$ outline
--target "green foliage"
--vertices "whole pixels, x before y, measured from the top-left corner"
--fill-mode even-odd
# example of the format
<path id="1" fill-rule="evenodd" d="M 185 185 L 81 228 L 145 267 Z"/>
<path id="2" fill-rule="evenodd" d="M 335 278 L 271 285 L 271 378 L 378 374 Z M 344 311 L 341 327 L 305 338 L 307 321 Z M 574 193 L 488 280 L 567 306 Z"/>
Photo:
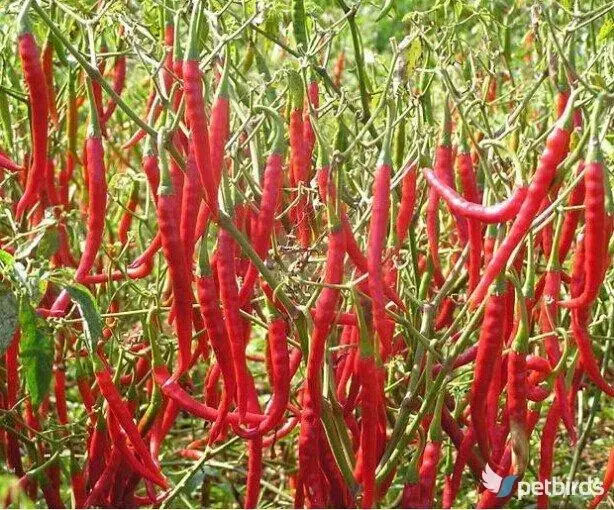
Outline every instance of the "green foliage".
<path id="1" fill-rule="evenodd" d="M 39 317 L 27 300 L 23 299 L 20 304 L 19 322 L 21 330 L 20 349 L 20 355 L 26 384 L 33 406 L 37 406 L 41 403 L 48 392 L 52 375 L 53 355 L 53 340 L 50 327 L 46 321 Z"/>

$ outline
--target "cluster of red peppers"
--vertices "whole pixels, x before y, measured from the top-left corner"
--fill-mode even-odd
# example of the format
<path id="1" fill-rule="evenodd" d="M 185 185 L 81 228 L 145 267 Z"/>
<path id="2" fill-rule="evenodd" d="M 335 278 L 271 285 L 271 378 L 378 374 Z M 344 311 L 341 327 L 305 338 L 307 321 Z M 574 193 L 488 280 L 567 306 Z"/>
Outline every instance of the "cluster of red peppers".
<path id="1" fill-rule="evenodd" d="M 404 508 L 453 507 L 467 467 L 479 481 L 485 468 L 520 481 L 533 461 L 541 483 L 552 478 L 555 441 L 561 424 L 571 445 L 578 441 L 578 392 L 591 385 L 612 398 L 614 384 L 594 348 L 592 315 L 598 310 L 610 322 L 605 337 L 614 334 L 614 308 L 606 278 L 611 263 L 614 210 L 610 181 L 601 152 L 603 94 L 586 106 L 570 88 L 559 91 L 541 155 L 530 169 L 512 151 L 495 166 L 458 105 L 445 101 L 438 140 L 404 151 L 406 113 L 386 88 L 377 112 L 387 110 L 386 123 L 371 144 L 380 156 L 363 177 L 368 214 L 361 218 L 348 182 L 348 129 L 340 118 L 334 144 L 328 140 L 321 72 L 287 71 L 287 102 L 273 95 L 269 105 L 254 104 L 238 78 L 230 44 L 203 69 L 201 53 L 209 18 L 196 0 L 187 24 L 164 9 L 163 52 L 142 119 L 126 106 L 127 38 L 121 27 L 112 69 L 95 52 L 108 53 L 104 43 L 85 59 L 37 4 L 26 2 L 19 17 L 18 53 L 30 108 L 30 152 L 19 165 L 8 152 L 0 152 L 0 169 L 13 177 L 1 196 L 20 235 L 0 237 L 3 270 L 23 237 L 32 238 L 38 230 L 51 229 L 55 238 L 42 297 L 22 296 L 19 322 L 2 357 L 0 381 L 0 454 L 16 480 L 1 504 L 13 504 L 21 491 L 36 502 L 40 492 L 49 508 L 65 507 L 69 493 L 74 507 L 132 507 L 169 505 L 192 482 L 168 469 L 169 454 L 200 467 L 238 439 L 247 458 L 237 502 L 246 508 L 256 508 L 271 484 L 262 483 L 282 447 L 295 507 L 371 508 L 383 503 Z M 22 340 L 41 322 L 53 330 L 53 383 L 38 397 L 19 373 L 27 353 Z M 112 176 L 117 166 L 136 174 L 116 222 L 113 218 Z M 97 338 L 76 288 L 106 308 L 106 321 Z M 33 9 L 51 31 L 41 53 L 28 20 Z M 125 113 L 139 121 L 136 133 L 119 147 L 115 136 Z M 479 486 L 476 505 L 481 508 L 500 507 L 509 500 Z M 54 48 L 69 69 L 61 95 L 54 82 Z M 341 52 L 326 90 L 342 87 L 346 56 Z M 590 503 L 597 506 L 614 480 L 614 456 L 611 450 L 602 493 Z M 295 32 L 305 17 L 303 2 L 293 1 Z M 497 100 L 496 78 L 489 77 L 487 102 Z M 126 299 L 126 289 L 139 288 L 139 306 Z M 304 25 L 295 35 L 302 51 L 307 51 Z M 511 187 L 505 171 L 512 160 L 516 181 Z M 530 459 L 531 440 L 539 441 L 539 458 Z M 57 151 L 62 126 L 68 143 Z M 199 437 L 183 425 L 190 416 Z M 56 176 L 54 162 L 61 154 L 63 167 Z M 540 495 L 537 506 L 548 507 L 548 495 Z"/>

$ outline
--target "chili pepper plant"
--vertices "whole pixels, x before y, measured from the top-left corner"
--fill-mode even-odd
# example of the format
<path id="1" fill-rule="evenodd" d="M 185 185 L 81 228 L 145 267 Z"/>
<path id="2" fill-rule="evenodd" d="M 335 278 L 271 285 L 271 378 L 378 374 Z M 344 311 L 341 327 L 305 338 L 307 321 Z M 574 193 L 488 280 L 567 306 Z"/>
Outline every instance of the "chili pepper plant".
<path id="1" fill-rule="evenodd" d="M 5 507 L 206 508 L 372 508 L 613 507 L 614 369 L 613 175 L 614 161 L 614 11 L 612 1 L 515 2 L 472 0 L 362 2 L 353 0 L 230 1 L 226 0 L 4 0 L 0 14 L 0 505 Z"/>

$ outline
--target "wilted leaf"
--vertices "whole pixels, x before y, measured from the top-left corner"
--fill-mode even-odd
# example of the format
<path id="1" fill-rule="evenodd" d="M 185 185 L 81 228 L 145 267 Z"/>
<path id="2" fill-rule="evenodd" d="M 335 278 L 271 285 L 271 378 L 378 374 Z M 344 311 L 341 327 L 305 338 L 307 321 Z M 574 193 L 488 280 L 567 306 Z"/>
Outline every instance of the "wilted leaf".
<path id="1" fill-rule="evenodd" d="M 29 257 L 36 248 L 41 242 L 45 236 L 46 230 L 42 229 L 37 231 L 35 235 L 30 239 L 28 243 L 19 246 L 14 255 L 15 260 L 23 259 Z"/>
<path id="2" fill-rule="evenodd" d="M 0 355 L 4 354 L 8 348 L 11 342 L 18 323 L 18 305 L 16 297 L 10 289 L 0 289 Z"/>

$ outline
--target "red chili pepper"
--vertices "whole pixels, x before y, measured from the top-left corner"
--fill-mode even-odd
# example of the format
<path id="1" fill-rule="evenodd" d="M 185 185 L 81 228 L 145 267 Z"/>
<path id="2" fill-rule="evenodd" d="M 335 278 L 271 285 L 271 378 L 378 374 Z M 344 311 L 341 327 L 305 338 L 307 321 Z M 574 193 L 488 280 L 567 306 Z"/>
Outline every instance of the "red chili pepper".
<path id="1" fill-rule="evenodd" d="M 113 447 L 112 449 L 107 463 L 102 474 L 89 494 L 84 506 L 88 508 L 92 506 L 97 506 L 107 498 L 105 497 L 108 493 L 115 478 L 115 476 L 121 465 L 121 455 L 119 448 Z"/>
<path id="2" fill-rule="evenodd" d="M 356 367 L 355 372 L 360 383 L 361 416 L 360 443 L 357 456 L 357 463 L 355 469 L 355 476 L 362 481 L 363 490 L 362 501 L 362 508 L 370 508 L 374 506 L 376 498 L 375 474 L 377 463 L 377 415 L 379 385 L 375 357 L 375 349 L 372 331 L 368 324 L 360 304 L 356 301 L 356 308 L 359 319 L 359 351 L 356 361 Z"/>
<path id="3" fill-rule="evenodd" d="M 71 451 L 70 464 L 70 469 L 71 487 L 76 508 L 84 508 L 85 503 L 87 496 L 85 481 L 82 470 L 78 464 L 74 454 Z"/>
<path id="4" fill-rule="evenodd" d="M 310 165 L 316 140 L 314 131 L 311 122 L 308 105 L 306 104 L 304 109 L 303 120 L 303 137 L 305 144 L 305 152 L 306 164 Z M 307 87 L 307 96 L 309 101 L 309 105 L 313 108 L 315 117 L 317 117 L 317 111 L 319 107 L 319 87 L 317 79 L 313 75 Z"/>
<path id="5" fill-rule="evenodd" d="M 66 398 L 66 379 L 65 368 L 61 361 L 56 364 L 54 373 L 55 379 L 54 389 L 56 400 L 56 409 L 58 417 L 58 422 L 62 425 L 68 424 L 68 416 Z"/>
<path id="6" fill-rule="evenodd" d="M 346 250 L 349 257 L 360 272 L 364 273 L 368 273 L 368 267 L 367 258 L 362 252 L 353 233 L 348 216 L 345 210 L 341 207 L 340 214 L 340 222 L 345 236 Z M 330 168 L 328 155 L 324 149 L 323 144 L 319 144 L 320 150 L 319 156 L 318 187 L 320 193 L 320 197 L 324 203 L 328 203 L 329 197 L 334 200 L 336 199 L 336 190 L 333 182 L 329 178 Z M 384 285 L 384 290 L 386 297 L 392 301 L 402 310 L 406 309 L 405 305 L 395 290 L 388 285 Z"/>
<path id="7" fill-rule="evenodd" d="M 586 374 L 596 386 L 610 396 L 614 396 L 614 386 L 608 383 L 600 372 L 599 365 L 592 348 L 590 336 L 587 329 L 587 324 L 589 317 L 589 313 L 587 308 L 576 308 L 571 311 L 572 315 L 571 326 L 572 333 L 579 352 L 581 364 Z M 584 285 L 585 273 L 584 269 L 585 249 L 584 240 L 581 236 L 577 241 L 576 250 L 574 256 L 571 278 L 571 293 L 573 299 L 582 291 Z"/>
<path id="8" fill-rule="evenodd" d="M 578 209 L 574 209 L 566 211 L 562 229 L 559 247 L 559 260 L 563 262 L 566 258 L 575 236 L 576 227 L 582 215 L 582 211 Z M 583 179 L 575 186 L 570 195 L 567 203 L 567 207 L 576 207 L 583 204 L 585 195 L 585 181 Z M 580 161 L 575 174 L 580 174 L 584 169 L 584 161 Z"/>
<path id="9" fill-rule="evenodd" d="M 153 368 L 155 380 L 160 386 L 164 395 L 178 404 L 180 408 L 196 416 L 208 421 L 214 421 L 217 417 L 217 410 L 206 405 L 198 401 L 185 392 L 178 383 L 171 378 L 166 366 L 158 366 Z M 250 412 L 247 412 L 244 419 L 247 424 L 257 425 L 265 419 L 263 415 Z M 228 413 L 228 422 L 233 425 L 241 423 L 243 419 L 238 413 Z"/>
<path id="10" fill-rule="evenodd" d="M 132 223 L 133 216 L 139 201 L 138 190 L 139 189 L 138 184 L 134 181 L 132 188 L 126 207 L 121 217 L 118 230 L 118 238 L 123 246 L 127 244 L 129 231 Z"/>
<path id="11" fill-rule="evenodd" d="M 539 326 L 543 333 L 548 335 L 543 340 L 548 359 L 552 366 L 555 366 L 559 361 L 561 354 L 557 335 L 554 332 L 558 324 L 558 308 L 557 301 L 559 297 L 561 279 L 558 264 L 558 247 L 555 247 L 551 255 L 546 274 L 546 281 L 543 293 L 543 299 L 539 319 Z M 563 421 L 569 435 L 570 442 L 575 444 L 576 438 L 575 425 L 567 402 L 565 384 L 564 378 L 562 372 L 556 377 L 555 386 L 556 395 L 555 402 L 558 402 L 559 410 L 559 414 Z"/>
<path id="12" fill-rule="evenodd" d="M 476 441 L 475 431 L 474 431 L 473 427 L 469 427 L 458 449 L 458 452 L 454 464 L 449 497 L 452 502 L 456 499 L 456 496 L 460 487 L 463 470 L 467 463 L 468 458 Z"/>
<path id="13" fill-rule="evenodd" d="M 191 281 L 183 244 L 181 240 L 179 227 L 180 213 L 179 194 L 178 187 L 173 183 L 169 170 L 166 153 L 163 146 L 164 140 L 164 131 L 160 137 L 159 150 L 161 166 L 161 178 L 158 194 L 157 211 L 159 230 L 163 252 L 168 265 L 170 281 L 173 293 L 173 309 L 175 313 L 175 326 L 178 338 L 179 354 L 178 365 L 174 374 L 175 379 L 179 377 L 189 368 L 192 356 L 191 352 L 192 334 L 192 310 L 193 296 L 191 286 Z"/>
<path id="14" fill-rule="evenodd" d="M 24 193 L 16 206 L 16 216 L 18 220 L 35 202 L 41 186 L 44 182 L 44 174 L 47 163 L 48 127 L 49 106 L 48 101 L 48 94 L 45 75 L 39 57 L 39 49 L 32 33 L 27 15 L 28 5 L 27 3 L 18 18 L 19 31 L 18 38 L 18 48 L 25 81 L 28 89 L 31 112 L 32 164 L 27 174 L 27 179 Z"/>
<path id="15" fill-rule="evenodd" d="M 219 82 L 216 94 L 211 111 L 209 140 L 211 172 L 212 172 L 216 195 L 220 184 L 224 161 L 225 147 L 229 137 L 230 121 L 230 111 L 228 77 L 228 72 L 230 65 L 229 55 L 226 55 L 223 72 Z"/>
<path id="16" fill-rule="evenodd" d="M 14 172 L 21 172 L 22 168 L 10 158 L 7 154 L 0 150 L 0 168 L 2 168 Z"/>
<path id="17" fill-rule="evenodd" d="M 258 215 L 256 233 L 252 236 L 255 251 L 261 258 L 265 257 L 270 245 L 270 239 L 275 220 L 275 213 L 277 209 L 283 182 L 283 159 L 285 151 L 285 143 L 283 137 L 283 124 L 280 117 L 273 110 L 257 107 L 270 115 L 275 123 L 275 138 L 264 172 L 262 187 L 262 193 Z M 242 307 L 246 305 L 250 298 L 258 275 L 256 267 L 250 263 L 239 294 L 239 302 Z"/>
<path id="18" fill-rule="evenodd" d="M 541 436 L 540 449 L 540 461 L 538 473 L 538 479 L 542 484 L 551 479 L 552 471 L 554 443 L 556 436 L 558 423 L 561 417 L 560 406 L 560 402 L 555 400 L 548 413 Z M 537 502 L 538 508 L 548 508 L 548 501 L 549 497 L 544 491 L 537 495 Z"/>
<path id="19" fill-rule="evenodd" d="M 127 62 L 126 54 L 121 54 L 116 57 L 113 69 L 112 89 L 117 95 L 121 95 L 125 85 Z M 101 120 L 102 124 L 106 124 L 111 117 L 115 110 L 117 105 L 116 101 L 111 97 L 107 102 Z M 119 26 L 119 38 L 123 37 L 124 31 L 124 26 Z M 120 45 L 117 51 L 123 51 Z"/>
<path id="20" fill-rule="evenodd" d="M 202 314 L 210 342 L 223 377 L 227 403 L 230 404 L 236 396 L 236 389 L 235 372 L 230 341 L 228 337 L 219 303 L 218 295 L 207 257 L 205 240 L 201 246 L 201 253 L 199 259 L 199 274 L 197 281 L 198 296 Z M 224 415 L 228 412 L 228 408 L 220 407 L 219 413 Z"/>
<path id="21" fill-rule="evenodd" d="M 338 55 L 334 65 L 333 74 L 333 81 L 334 85 L 338 88 L 341 84 L 341 80 L 343 73 L 345 65 L 345 51 L 341 51 Z"/>
<path id="22" fill-rule="evenodd" d="M 248 509 L 257 507 L 259 495 L 262 470 L 262 439 L 260 438 L 248 442 L 248 474 L 246 482 L 245 497 L 243 507 Z"/>
<path id="23" fill-rule="evenodd" d="M 507 363 L 507 400 L 506 407 L 511 435 L 510 444 L 514 453 L 515 474 L 522 477 L 528 461 L 528 449 L 529 449 L 526 418 L 527 414 L 527 394 L 528 390 L 527 379 L 527 363 L 526 356 L 529 348 L 528 339 L 529 333 L 528 316 L 523 295 L 518 295 L 517 300 L 518 304 L 517 308 L 520 316 L 515 337 L 512 342 L 511 349 L 508 354 Z"/>
<path id="24" fill-rule="evenodd" d="M 279 316 L 273 318 L 269 325 L 267 336 L 273 371 L 274 379 L 273 393 L 270 404 L 266 412 L 266 418 L 252 431 L 242 431 L 240 435 L 247 438 L 252 438 L 261 437 L 279 425 L 281 422 L 289 400 L 290 394 L 290 382 L 291 378 L 290 369 L 290 363 L 287 338 L 287 324 L 283 317 Z"/>
<path id="25" fill-rule="evenodd" d="M 416 200 L 417 161 L 411 161 L 403 171 L 404 175 L 402 180 L 401 199 L 396 221 L 396 233 L 398 246 L 402 245 L 406 237 L 414 212 Z"/>
<path id="26" fill-rule="evenodd" d="M 105 458 L 109 448 L 106 421 L 100 411 L 97 416 L 96 423 L 89 442 L 88 448 L 86 476 L 87 483 L 87 487 L 91 490 L 97 482 L 104 470 L 105 464 Z"/>
<path id="27" fill-rule="evenodd" d="M 614 447 L 611 447 L 610 449 L 608 461 L 605 472 L 603 483 L 603 490 L 602 494 L 598 495 L 593 498 L 589 504 L 588 508 L 595 508 L 598 506 L 608 493 L 614 482 Z"/>
<path id="28" fill-rule="evenodd" d="M 157 203 L 159 183 L 160 179 L 160 173 L 158 161 L 158 154 L 156 146 L 156 140 L 152 137 L 148 137 L 148 141 L 146 144 L 142 161 L 142 167 L 147 179 L 154 203 Z"/>
<path id="29" fill-rule="evenodd" d="M 157 472 L 152 472 L 150 468 L 139 461 L 134 453 L 128 446 L 125 436 L 122 432 L 113 413 L 109 413 L 107 419 L 109 434 L 112 443 L 114 447 L 119 449 L 122 456 L 122 464 L 141 476 L 149 480 L 162 486 L 166 483 Z"/>
<path id="30" fill-rule="evenodd" d="M 180 237 L 183 243 L 187 263 L 190 274 L 192 274 L 193 262 L 193 257 L 195 242 L 198 212 L 202 198 L 202 189 L 194 154 L 193 144 L 190 142 L 188 156 L 186 162 L 185 177 L 183 185 L 180 226 Z"/>
<path id="31" fill-rule="evenodd" d="M 430 259 L 433 269 L 433 275 L 436 285 L 440 287 L 443 285 L 444 279 L 441 269 L 439 254 L 439 203 L 440 195 L 432 186 L 428 193 L 426 215 L 426 229 L 428 249 L 429 250 L 428 257 Z M 447 171 L 447 167 L 451 165 L 451 151 L 449 127 L 449 110 L 446 105 L 444 119 L 444 126 L 442 130 L 442 139 L 436 150 L 435 163 L 435 170 L 438 176 L 442 179 L 444 178 L 443 174 Z"/>
<path id="32" fill-rule="evenodd" d="M 422 506 L 426 508 L 432 508 L 434 503 L 435 484 L 437 477 L 437 469 L 441 454 L 441 440 L 431 439 L 426 445 L 423 453 L 422 464 L 419 471 L 420 487 L 420 494 L 422 502 Z"/>
<path id="33" fill-rule="evenodd" d="M 367 246 L 368 289 L 372 300 L 373 322 L 374 328 L 380 344 L 384 341 L 386 324 L 385 299 L 384 291 L 383 264 L 382 258 L 386 240 L 390 203 L 390 185 L 392 166 L 390 151 L 391 140 L 394 118 L 394 108 L 389 106 L 386 132 L 373 181 L 373 194 Z"/>
<path id="34" fill-rule="evenodd" d="M 198 31 L 201 21 L 198 6 L 195 4 L 190 23 L 189 43 L 183 65 L 184 96 L 186 109 L 186 118 L 190 129 L 196 162 L 204 192 L 204 198 L 209 208 L 213 219 L 217 218 L 218 208 L 217 186 L 210 153 L 208 124 L 203 97 L 202 75 L 199 68 L 198 55 Z"/>
<path id="35" fill-rule="evenodd" d="M 508 233 L 486 268 L 478 285 L 471 295 L 470 302 L 474 307 L 481 303 L 485 296 L 491 283 L 495 280 L 507 262 L 512 253 L 527 232 L 542 201 L 546 195 L 556 173 L 556 168 L 568 152 L 570 135 L 569 118 L 573 101 L 570 101 L 567 113 L 559 120 L 548 137 L 546 143 L 546 148 L 541 157 L 536 171 L 531 182 L 527 195 Z"/>
<path id="36" fill-rule="evenodd" d="M 461 132 L 460 147 L 460 151 L 457 157 L 457 166 L 464 197 L 467 200 L 472 203 L 478 204 L 480 200 L 470 150 L 468 146 L 464 130 Z M 469 251 L 468 272 L 468 293 L 472 292 L 479 280 L 482 254 L 482 226 L 480 220 L 468 218 L 469 240 L 470 247 Z"/>
<path id="37" fill-rule="evenodd" d="M 504 312 L 505 304 L 505 295 L 499 290 L 490 295 L 485 309 L 483 321 L 478 342 L 478 348 L 470 399 L 471 403 L 471 418 L 479 446 L 483 456 L 488 459 L 489 454 L 488 427 L 486 412 L 486 397 L 495 366 L 496 360 L 500 357 L 503 344 L 502 317 Z"/>
<path id="38" fill-rule="evenodd" d="M 167 483 L 159 468 L 155 464 L 149 452 L 127 407 L 118 392 L 113 383 L 110 373 L 101 360 L 94 358 L 95 364 L 95 376 L 102 395 L 108 403 L 109 407 L 127 436 L 144 466 L 157 475 L 158 479 L 156 482 L 163 488 L 166 488 Z"/>
<path id="39" fill-rule="evenodd" d="M 505 222 L 515 218 L 523 204 L 528 193 L 528 187 L 524 186 L 516 187 L 509 198 L 499 203 L 487 206 L 485 206 L 463 197 L 441 180 L 436 173 L 426 167 L 423 171 L 423 173 L 427 181 L 446 202 L 452 211 L 469 219 L 491 224 Z"/>
<path id="40" fill-rule="evenodd" d="M 423 501 L 421 495 L 421 486 L 419 482 L 418 465 L 419 462 L 422 457 L 422 453 L 425 447 L 424 442 L 422 443 L 412 456 L 411 460 L 408 467 L 408 474 L 403 487 L 403 491 L 401 497 L 401 508 L 421 508 L 423 505 Z"/>
<path id="41" fill-rule="evenodd" d="M 107 200 L 107 190 L 106 171 L 104 161 L 104 152 L 97 112 L 95 107 L 91 85 L 88 80 L 88 94 L 90 98 L 90 132 L 86 140 L 86 165 L 88 180 L 88 189 L 89 195 L 87 219 L 87 232 L 85 242 L 85 247 L 75 273 L 76 282 L 82 283 L 92 268 L 102 243 L 105 223 Z M 51 314 L 60 314 L 64 313 L 70 299 L 68 292 L 63 289 L 51 308 Z"/>
<path id="42" fill-rule="evenodd" d="M 587 156 L 584 169 L 584 176 L 586 189 L 584 202 L 585 208 L 585 234 L 584 238 L 585 260 L 584 264 L 585 278 L 584 288 L 582 294 L 570 300 L 559 302 L 560 305 L 569 308 L 585 308 L 590 307 L 597 297 L 607 268 L 607 254 L 604 248 L 607 244 L 606 234 L 607 230 L 605 204 L 605 181 L 603 165 L 599 156 L 598 141 L 596 134 L 591 137 L 591 147 Z"/>
<path id="43" fill-rule="evenodd" d="M 219 285 L 220 299 L 224 315 L 226 329 L 230 342 L 232 358 L 237 386 L 237 403 L 241 416 L 246 415 L 248 402 L 246 382 L 248 374 L 245 353 L 245 346 L 242 335 L 242 322 L 239 312 L 238 290 L 236 280 L 236 272 L 234 255 L 235 251 L 235 244 L 229 233 L 221 228 L 218 233 L 217 270 Z"/>
<path id="44" fill-rule="evenodd" d="M 299 465 L 301 481 L 305 488 L 308 501 L 315 507 L 322 508 L 325 503 L 325 492 L 318 457 L 313 450 L 317 442 L 320 419 L 321 380 L 320 373 L 325 352 L 325 345 L 335 314 L 339 293 L 337 288 L 325 287 L 321 292 L 316 303 L 316 316 L 314 322 L 314 328 L 310 341 L 309 355 L 307 363 L 307 375 L 303 408 L 301 415 L 301 429 L 299 437 Z M 343 263 L 345 252 L 345 236 L 337 221 L 333 224 L 329 217 L 329 243 L 324 271 L 323 282 L 327 284 L 337 284 L 341 283 L 343 272 Z M 329 211 L 333 208 L 329 202 Z"/>
<path id="45" fill-rule="evenodd" d="M 41 59 L 41 66 L 44 72 L 47 92 L 47 100 L 49 108 L 49 113 L 51 121 L 57 126 L 58 122 L 58 116 L 55 99 L 55 95 L 53 73 L 53 46 L 51 37 L 48 37 L 43 49 Z"/>

